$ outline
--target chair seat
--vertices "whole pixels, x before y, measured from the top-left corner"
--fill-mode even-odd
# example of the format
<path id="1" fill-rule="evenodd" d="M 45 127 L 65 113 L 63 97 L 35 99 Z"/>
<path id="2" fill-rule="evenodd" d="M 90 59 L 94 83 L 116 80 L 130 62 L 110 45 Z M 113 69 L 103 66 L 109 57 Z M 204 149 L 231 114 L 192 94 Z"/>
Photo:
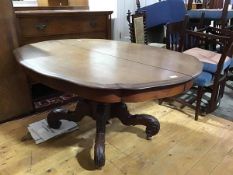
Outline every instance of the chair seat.
<path id="1" fill-rule="evenodd" d="M 205 87 L 212 85 L 213 79 L 213 74 L 208 72 L 203 71 L 198 77 L 194 79 L 194 85 Z"/>
<path id="2" fill-rule="evenodd" d="M 200 60 L 200 61 L 204 63 L 204 65 L 203 70 L 206 71 L 213 73 L 215 73 L 217 69 L 217 65 L 221 57 L 221 54 L 211 51 L 199 48 L 196 47 L 196 48 L 189 49 L 183 52 L 189 55 L 191 55 L 195 57 Z M 230 57 L 227 57 L 225 60 L 223 67 L 223 71 L 224 70 L 231 64 L 232 60 Z"/>
<path id="3" fill-rule="evenodd" d="M 150 46 L 161 48 L 166 48 L 166 44 L 160 43 L 148 43 L 149 47 Z"/>
<path id="4" fill-rule="evenodd" d="M 233 59 L 231 59 L 230 68 L 233 68 Z"/>

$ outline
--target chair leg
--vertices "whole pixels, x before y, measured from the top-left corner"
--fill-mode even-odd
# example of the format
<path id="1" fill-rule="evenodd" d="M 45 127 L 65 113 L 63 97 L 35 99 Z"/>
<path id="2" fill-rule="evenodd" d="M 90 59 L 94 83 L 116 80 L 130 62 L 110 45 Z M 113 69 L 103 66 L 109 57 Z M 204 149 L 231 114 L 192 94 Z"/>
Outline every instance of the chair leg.
<path id="1" fill-rule="evenodd" d="M 198 117 L 200 109 L 201 101 L 203 93 L 203 87 L 198 87 L 197 92 L 196 106 L 195 113 L 195 119 L 197 122 L 198 118 Z"/>

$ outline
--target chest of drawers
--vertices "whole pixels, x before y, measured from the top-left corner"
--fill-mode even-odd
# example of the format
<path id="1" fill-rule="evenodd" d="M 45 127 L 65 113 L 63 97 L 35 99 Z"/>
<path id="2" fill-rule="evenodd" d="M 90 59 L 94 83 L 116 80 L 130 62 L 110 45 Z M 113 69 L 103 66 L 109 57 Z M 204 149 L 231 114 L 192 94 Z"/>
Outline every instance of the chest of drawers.
<path id="1" fill-rule="evenodd" d="M 99 11 L 77 10 L 29 10 L 25 11 L 15 11 L 17 22 L 20 43 L 21 45 L 36 42 L 47 40 L 55 39 L 76 38 L 90 38 L 111 39 L 111 11 Z"/>

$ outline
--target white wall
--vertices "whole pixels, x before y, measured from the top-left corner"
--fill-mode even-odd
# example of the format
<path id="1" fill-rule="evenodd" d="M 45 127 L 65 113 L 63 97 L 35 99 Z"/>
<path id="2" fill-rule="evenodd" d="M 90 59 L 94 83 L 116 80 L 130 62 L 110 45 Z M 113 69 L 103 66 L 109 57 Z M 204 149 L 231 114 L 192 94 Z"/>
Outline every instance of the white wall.
<path id="1" fill-rule="evenodd" d="M 109 10 L 113 11 L 112 18 L 116 18 L 117 16 L 117 0 L 105 0 L 107 1 L 99 0 L 89 0 L 89 9 L 92 10 Z"/>

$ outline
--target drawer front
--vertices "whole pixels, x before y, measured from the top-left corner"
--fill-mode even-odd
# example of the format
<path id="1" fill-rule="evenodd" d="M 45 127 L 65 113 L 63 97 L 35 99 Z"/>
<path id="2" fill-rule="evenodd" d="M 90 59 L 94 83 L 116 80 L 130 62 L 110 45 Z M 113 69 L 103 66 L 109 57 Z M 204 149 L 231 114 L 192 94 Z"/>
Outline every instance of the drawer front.
<path id="1" fill-rule="evenodd" d="M 107 32 L 93 32 L 91 33 L 77 34 L 73 34 L 57 35 L 45 36 L 29 37 L 25 37 L 21 38 L 20 43 L 22 45 L 38 42 L 49 40 L 62 39 L 72 39 L 83 38 L 100 39 L 109 39 L 106 33 Z"/>
<path id="2" fill-rule="evenodd" d="M 107 17 L 103 15 L 99 16 L 98 15 L 96 16 L 80 16 L 76 17 L 68 16 L 61 16 L 55 17 L 57 16 L 47 17 L 34 17 L 20 18 L 19 20 L 19 24 L 21 32 L 22 37 L 44 36 L 56 35 L 69 34 L 78 34 L 95 32 L 99 32 L 106 31 L 107 29 Z"/>

